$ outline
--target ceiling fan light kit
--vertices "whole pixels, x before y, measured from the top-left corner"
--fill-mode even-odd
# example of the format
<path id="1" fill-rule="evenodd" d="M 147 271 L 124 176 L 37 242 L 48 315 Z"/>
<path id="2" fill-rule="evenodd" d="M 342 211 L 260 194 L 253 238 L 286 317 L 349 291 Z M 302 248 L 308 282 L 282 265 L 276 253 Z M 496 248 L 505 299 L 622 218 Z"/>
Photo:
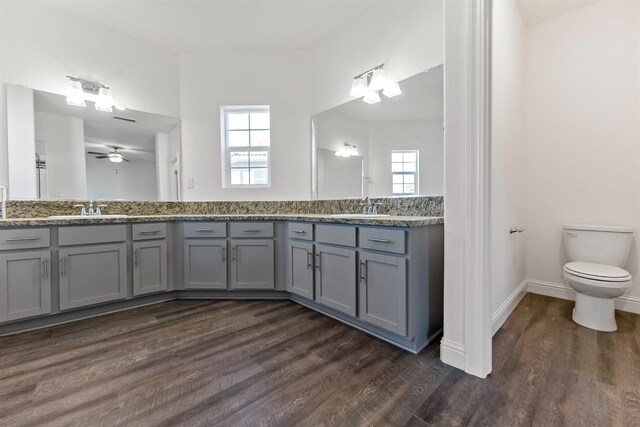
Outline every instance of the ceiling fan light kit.
<path id="1" fill-rule="evenodd" d="M 118 151 L 121 147 L 112 147 L 113 151 L 106 153 L 102 153 L 91 151 L 86 152 L 89 154 L 97 155 L 95 157 L 98 159 L 107 159 L 114 163 L 131 162 L 127 159 L 120 153 Z"/>

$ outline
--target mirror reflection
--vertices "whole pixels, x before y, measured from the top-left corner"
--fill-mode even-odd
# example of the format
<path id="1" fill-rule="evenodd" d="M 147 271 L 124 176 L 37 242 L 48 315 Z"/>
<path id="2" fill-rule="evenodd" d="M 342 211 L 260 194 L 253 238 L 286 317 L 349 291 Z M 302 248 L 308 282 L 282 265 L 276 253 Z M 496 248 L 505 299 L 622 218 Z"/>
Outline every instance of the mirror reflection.
<path id="1" fill-rule="evenodd" d="M 439 66 L 400 82 L 401 95 L 390 98 L 382 97 L 381 103 L 367 104 L 360 99 L 356 99 L 321 113 L 313 117 L 314 140 L 316 155 L 314 164 L 316 181 L 315 186 L 316 197 L 320 199 L 359 197 L 380 197 L 422 195 L 442 195 L 444 187 L 443 68 Z"/>
<path id="2" fill-rule="evenodd" d="M 98 111 L 91 105 L 84 107 L 68 105 L 65 96 L 36 90 L 22 91 L 28 97 L 32 91 L 35 156 L 35 188 L 23 185 L 22 194 L 12 194 L 12 198 L 33 199 L 80 199 L 125 200 L 180 200 L 180 127 L 178 119 L 132 110 L 119 110 L 114 108 L 112 112 Z M 33 171 L 23 169 L 24 182 L 28 182 Z M 10 139 L 9 144 L 29 144 L 30 141 Z M 33 152 L 22 147 L 26 157 Z M 9 96 L 8 102 L 19 102 Z M 21 179 L 20 175 L 14 175 L 14 180 Z"/>

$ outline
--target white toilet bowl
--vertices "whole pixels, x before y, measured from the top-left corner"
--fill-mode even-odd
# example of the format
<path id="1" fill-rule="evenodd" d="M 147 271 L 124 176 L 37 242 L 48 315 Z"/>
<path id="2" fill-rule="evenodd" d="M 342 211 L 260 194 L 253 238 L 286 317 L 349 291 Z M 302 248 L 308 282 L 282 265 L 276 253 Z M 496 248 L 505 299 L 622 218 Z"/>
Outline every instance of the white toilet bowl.
<path id="1" fill-rule="evenodd" d="M 576 292 L 576 302 L 572 317 L 575 322 L 583 326 L 596 330 L 610 332 L 617 330 L 614 299 L 624 294 L 631 287 L 632 277 L 628 272 L 621 268 L 609 265 L 585 262 L 570 262 L 564 265 L 563 273 L 565 280 Z"/>

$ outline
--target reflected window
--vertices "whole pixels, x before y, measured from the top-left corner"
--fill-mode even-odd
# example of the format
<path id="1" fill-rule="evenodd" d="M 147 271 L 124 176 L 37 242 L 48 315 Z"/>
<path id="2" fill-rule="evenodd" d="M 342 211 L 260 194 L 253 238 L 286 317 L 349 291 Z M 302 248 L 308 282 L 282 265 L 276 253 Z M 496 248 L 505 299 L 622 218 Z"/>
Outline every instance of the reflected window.
<path id="1" fill-rule="evenodd" d="M 270 111 L 269 106 L 258 106 L 240 107 L 230 106 L 223 107 L 221 112 L 222 130 L 223 166 L 225 187 L 240 186 L 250 187 L 257 186 L 270 186 Z"/>
<path id="2" fill-rule="evenodd" d="M 393 194 L 401 195 L 418 194 L 418 166 L 419 150 L 393 150 L 391 155 L 392 167 L 392 190 Z"/>

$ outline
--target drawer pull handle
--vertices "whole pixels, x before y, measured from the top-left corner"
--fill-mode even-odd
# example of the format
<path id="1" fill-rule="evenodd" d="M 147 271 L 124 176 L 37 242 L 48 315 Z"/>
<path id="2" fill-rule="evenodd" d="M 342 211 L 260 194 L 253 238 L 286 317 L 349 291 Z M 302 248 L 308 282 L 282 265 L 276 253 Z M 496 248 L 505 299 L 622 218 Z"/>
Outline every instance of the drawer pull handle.
<path id="1" fill-rule="evenodd" d="M 215 231 L 211 228 L 206 229 L 202 228 L 201 229 L 197 229 L 194 231 L 199 232 L 212 232 Z"/>
<path id="2" fill-rule="evenodd" d="M 133 253 L 133 262 L 134 266 L 137 266 L 138 264 L 138 251 L 136 248 Z"/>
<path id="3" fill-rule="evenodd" d="M 307 268 L 312 270 L 313 268 L 313 256 L 312 252 L 308 251 L 307 254 Z"/>
<path id="4" fill-rule="evenodd" d="M 292 233 L 301 234 L 306 234 L 306 231 L 302 230 L 291 230 Z"/>
<path id="5" fill-rule="evenodd" d="M 260 229 L 244 229 L 243 232 L 248 232 L 246 233 L 252 232 L 250 233 L 259 232 L 263 231 Z"/>
<path id="6" fill-rule="evenodd" d="M 226 261 L 227 253 L 227 249 L 226 247 L 222 247 L 222 262 L 225 262 Z"/>
<path id="7" fill-rule="evenodd" d="M 387 239 L 371 238 L 369 238 L 368 241 L 379 243 L 392 243 L 392 241 Z"/>
<path id="8" fill-rule="evenodd" d="M 154 230 L 152 231 L 140 231 L 139 234 L 144 235 L 148 235 L 160 233 L 160 230 Z"/>
<path id="9" fill-rule="evenodd" d="M 7 242 L 15 242 L 32 241 L 36 241 L 41 239 L 38 237 L 22 237 L 20 238 L 9 238 L 4 240 Z"/>

